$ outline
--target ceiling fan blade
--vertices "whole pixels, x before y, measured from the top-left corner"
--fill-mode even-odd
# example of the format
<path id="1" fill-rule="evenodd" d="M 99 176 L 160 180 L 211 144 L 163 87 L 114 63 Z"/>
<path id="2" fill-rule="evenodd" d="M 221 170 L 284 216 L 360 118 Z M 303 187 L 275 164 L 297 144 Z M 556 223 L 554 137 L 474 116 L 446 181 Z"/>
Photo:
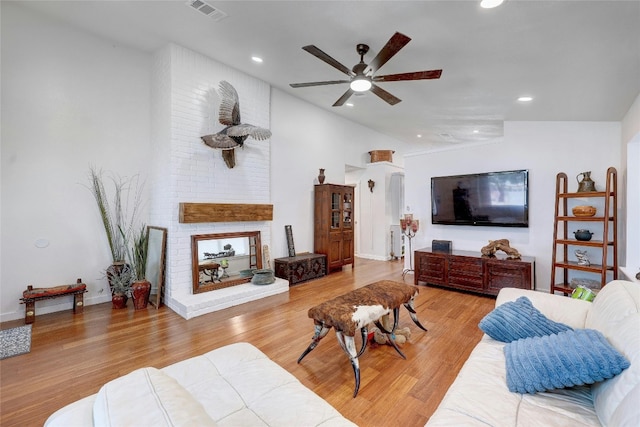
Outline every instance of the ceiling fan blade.
<path id="1" fill-rule="evenodd" d="M 401 102 L 401 100 L 378 86 L 374 84 L 373 84 L 370 90 L 373 93 L 391 105 L 395 105 L 400 102 Z"/>
<path id="2" fill-rule="evenodd" d="M 317 57 L 319 59 L 323 61 L 342 72 L 352 77 L 356 74 L 350 69 L 333 58 L 324 52 L 320 49 L 313 45 L 309 45 L 302 48 L 302 49 Z"/>
<path id="3" fill-rule="evenodd" d="M 412 39 L 398 32 L 396 32 L 389 40 L 385 46 L 380 50 L 377 56 L 373 59 L 369 65 L 369 69 L 371 74 L 375 73 L 381 67 L 388 61 L 401 49 Z"/>
<path id="4" fill-rule="evenodd" d="M 294 83 L 289 85 L 294 88 L 306 87 L 315 86 L 328 85 L 345 83 L 349 83 L 349 80 L 333 80 L 331 81 L 310 82 L 304 83 Z"/>
<path id="5" fill-rule="evenodd" d="M 354 92 L 352 89 L 348 89 L 333 105 L 334 107 L 341 106 L 351 97 Z"/>
<path id="6" fill-rule="evenodd" d="M 379 76 L 375 76 L 372 80 L 376 82 L 403 81 L 408 80 L 436 79 L 440 78 L 442 70 L 428 70 L 430 71 L 425 71 L 405 73 L 387 75 Z"/>

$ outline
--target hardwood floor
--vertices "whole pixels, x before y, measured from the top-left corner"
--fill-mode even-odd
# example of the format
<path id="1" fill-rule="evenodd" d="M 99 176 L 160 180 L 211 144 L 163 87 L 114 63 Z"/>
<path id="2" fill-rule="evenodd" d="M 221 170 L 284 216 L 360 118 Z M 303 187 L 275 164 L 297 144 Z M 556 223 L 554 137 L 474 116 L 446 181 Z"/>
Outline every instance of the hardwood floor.
<path id="1" fill-rule="evenodd" d="M 477 326 L 480 319 L 494 307 L 494 298 L 422 286 L 416 304 L 418 316 L 429 332 L 421 331 L 411 320 L 405 309 L 401 310 L 400 326 L 409 326 L 413 335 L 403 348 L 408 360 L 404 360 L 389 346 L 369 347 L 360 359 L 361 385 L 357 398 L 352 397 L 354 381 L 351 365 L 337 342 L 333 331 L 298 365 L 297 358 L 308 345 L 313 334 L 313 323 L 307 316 L 307 308 L 348 291 L 382 279 L 402 281 L 400 261 L 388 262 L 357 259 L 355 266 L 319 279 L 291 287 L 289 294 L 281 294 L 188 320 L 182 318 L 166 307 L 135 311 L 130 304 L 127 310 L 112 310 L 110 303 L 86 306 L 83 315 L 72 315 L 71 310 L 38 316 L 33 326 L 31 353 L 0 361 L 0 426 L 41 426 L 50 414 L 64 405 L 96 392 L 105 382 L 144 366 L 162 367 L 233 342 L 246 341 L 256 346 L 359 426 L 422 426 L 432 414 L 470 352 L 482 335 Z M 22 325 L 22 319 L 1 324 L 2 329 Z M 407 283 L 412 283 L 413 275 L 407 275 Z"/>

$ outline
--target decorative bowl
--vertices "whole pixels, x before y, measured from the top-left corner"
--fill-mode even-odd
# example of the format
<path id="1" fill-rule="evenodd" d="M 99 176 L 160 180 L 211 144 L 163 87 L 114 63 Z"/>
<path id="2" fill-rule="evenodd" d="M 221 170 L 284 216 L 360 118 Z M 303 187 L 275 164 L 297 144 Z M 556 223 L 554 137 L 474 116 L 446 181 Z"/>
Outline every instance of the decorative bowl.
<path id="1" fill-rule="evenodd" d="M 260 270 L 255 270 L 252 278 L 251 283 L 257 285 L 266 285 L 274 283 L 275 279 L 273 270 L 269 269 L 258 269 Z"/>
<path id="2" fill-rule="evenodd" d="M 255 269 L 246 269 L 244 270 L 240 270 L 239 273 L 240 277 L 252 277 L 254 274 Z"/>
<path id="3" fill-rule="evenodd" d="M 594 206 L 582 205 L 580 206 L 576 206 L 572 208 L 573 215 L 579 217 L 590 217 L 595 215 L 597 210 Z"/>
<path id="4" fill-rule="evenodd" d="M 587 241 L 591 240 L 593 233 L 588 230 L 584 229 L 580 229 L 574 232 L 574 233 L 576 240 L 583 241 Z"/>

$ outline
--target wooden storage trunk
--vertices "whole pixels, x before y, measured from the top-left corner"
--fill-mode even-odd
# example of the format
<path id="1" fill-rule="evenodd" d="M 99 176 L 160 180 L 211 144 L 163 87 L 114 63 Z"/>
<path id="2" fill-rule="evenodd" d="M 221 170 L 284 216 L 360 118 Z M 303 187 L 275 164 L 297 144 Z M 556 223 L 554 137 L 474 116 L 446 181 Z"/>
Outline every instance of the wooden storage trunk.
<path id="1" fill-rule="evenodd" d="M 275 267 L 275 276 L 284 279 L 288 280 L 290 285 L 294 285 L 300 283 L 313 279 L 325 276 L 326 272 L 326 256 L 323 254 L 315 254 L 307 253 L 297 255 L 293 257 L 276 258 L 274 261 Z"/>

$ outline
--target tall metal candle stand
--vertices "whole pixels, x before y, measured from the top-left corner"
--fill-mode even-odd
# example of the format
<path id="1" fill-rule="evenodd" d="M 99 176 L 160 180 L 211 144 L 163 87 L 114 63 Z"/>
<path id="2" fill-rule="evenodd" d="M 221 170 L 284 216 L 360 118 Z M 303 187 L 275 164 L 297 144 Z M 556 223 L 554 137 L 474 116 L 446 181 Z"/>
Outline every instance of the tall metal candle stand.
<path id="1" fill-rule="evenodd" d="M 405 268 L 402 273 L 403 281 L 407 273 L 414 271 L 412 264 L 412 247 L 411 240 L 416 234 L 419 228 L 419 220 L 414 220 L 412 214 L 405 214 L 405 218 L 400 219 L 400 223 L 403 235 L 408 239 L 408 244 L 409 268 Z M 405 250 L 405 254 L 407 253 Z"/>

